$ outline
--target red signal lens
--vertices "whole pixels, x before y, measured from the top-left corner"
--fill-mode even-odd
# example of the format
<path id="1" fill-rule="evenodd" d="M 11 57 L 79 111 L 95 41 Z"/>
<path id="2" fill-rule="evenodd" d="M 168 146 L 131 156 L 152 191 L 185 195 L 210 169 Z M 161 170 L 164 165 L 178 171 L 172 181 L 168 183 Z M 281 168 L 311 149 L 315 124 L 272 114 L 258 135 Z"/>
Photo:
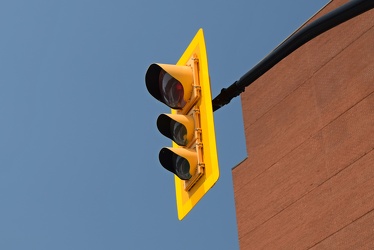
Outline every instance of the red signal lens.
<path id="1" fill-rule="evenodd" d="M 176 109 L 182 109 L 185 105 L 186 103 L 184 99 L 184 89 L 182 84 L 165 71 L 163 69 L 160 71 L 159 78 L 159 85 L 161 96 L 163 100 L 163 102 L 171 108 Z"/>

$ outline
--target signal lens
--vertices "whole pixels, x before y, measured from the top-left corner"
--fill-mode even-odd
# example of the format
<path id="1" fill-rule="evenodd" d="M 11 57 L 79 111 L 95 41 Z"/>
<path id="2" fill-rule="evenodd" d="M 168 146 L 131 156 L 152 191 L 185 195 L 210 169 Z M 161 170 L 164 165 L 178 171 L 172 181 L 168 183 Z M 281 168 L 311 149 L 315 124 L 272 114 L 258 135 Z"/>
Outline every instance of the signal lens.
<path id="1" fill-rule="evenodd" d="M 182 146 L 186 146 L 187 144 L 187 131 L 186 127 L 182 124 L 178 122 L 172 120 L 171 124 L 170 125 L 170 131 L 173 138 L 171 139 L 174 141 L 179 145 Z"/>
<path id="2" fill-rule="evenodd" d="M 181 157 L 178 155 L 174 154 L 173 156 L 173 160 L 175 168 L 176 173 L 179 178 L 183 180 L 187 180 L 191 178 L 192 177 L 189 171 L 190 171 L 190 167 L 189 163 L 185 158 Z"/>
<path id="3" fill-rule="evenodd" d="M 161 96 L 165 104 L 174 109 L 182 109 L 185 105 L 186 103 L 184 99 L 183 100 L 184 95 L 184 91 L 183 86 L 179 81 L 172 77 L 172 76 L 162 69 L 161 70 L 159 76 L 159 83 Z"/>

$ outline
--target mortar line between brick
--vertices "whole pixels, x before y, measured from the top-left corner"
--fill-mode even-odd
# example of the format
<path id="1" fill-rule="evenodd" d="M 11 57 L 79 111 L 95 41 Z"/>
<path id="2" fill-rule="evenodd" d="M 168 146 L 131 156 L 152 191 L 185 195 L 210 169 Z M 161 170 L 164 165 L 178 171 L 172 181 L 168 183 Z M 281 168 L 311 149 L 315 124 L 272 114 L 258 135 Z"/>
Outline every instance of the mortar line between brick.
<path id="1" fill-rule="evenodd" d="M 374 26 L 372 26 L 369 28 L 343 48 L 327 61 L 317 69 L 304 81 L 293 90 L 290 92 L 283 98 L 278 102 L 273 105 L 265 112 L 253 122 L 248 125 L 250 126 L 255 123 L 268 113 L 276 106 L 296 91 L 301 87 L 307 83 L 305 82 L 307 82 L 324 67 L 339 55 L 351 45 L 368 32 L 372 29 L 374 28 Z"/>
<path id="2" fill-rule="evenodd" d="M 364 217 L 372 212 L 374 212 L 374 208 L 370 210 L 359 217 L 352 221 L 335 232 L 329 235 L 323 239 L 313 245 L 309 248 L 308 249 L 308 250 L 313 248 L 322 242 L 326 240 L 336 234 L 343 230 L 345 228 L 357 221 Z"/>
<path id="3" fill-rule="evenodd" d="M 362 155 L 344 167 L 339 171 L 333 175 L 331 176 L 323 182 L 321 183 L 317 186 L 305 193 L 296 200 L 272 216 L 267 219 L 262 223 L 258 225 L 253 229 L 249 231 L 242 236 L 240 238 L 244 237 L 252 232 L 256 230 L 263 225 L 273 218 L 277 216 L 285 210 L 296 203 L 302 199 L 307 195 L 312 192 L 317 188 L 318 188 L 323 185 L 328 181 L 335 177 L 340 173 L 348 168 L 356 162 L 367 155 L 373 151 L 374 151 L 374 148 L 372 148 L 372 149 Z"/>
<path id="4" fill-rule="evenodd" d="M 359 100 L 350 107 L 343 112 L 328 123 L 316 132 L 316 134 L 325 128 L 338 119 L 344 115 L 356 106 L 358 105 L 367 98 L 374 93 L 374 89 L 373 91 L 369 93 L 365 96 Z M 314 133 L 313 137 L 315 135 Z"/>
<path id="5" fill-rule="evenodd" d="M 327 124 L 319 129 L 314 133 L 304 140 L 299 144 L 296 146 L 286 154 L 277 160 L 267 168 L 252 178 L 250 179 L 252 180 L 256 178 L 257 178 L 270 169 L 280 161 L 284 158 L 286 157 L 301 146 L 303 144 L 307 141 L 315 136 L 321 131 L 335 121 L 345 114 L 350 110 L 363 101 L 368 97 L 374 93 L 374 90 L 359 100 L 346 110 L 338 116 L 336 117 Z M 248 184 L 249 182 L 249 181 L 245 183 L 244 186 Z M 241 188 L 237 190 L 239 191 L 243 188 Z"/>
<path id="6" fill-rule="evenodd" d="M 316 134 L 327 126 L 329 125 L 344 114 L 358 104 L 363 100 L 372 94 L 373 94 L 374 90 L 367 95 L 366 96 L 355 103 L 350 107 L 334 119 L 320 129 L 315 133 L 299 144 L 293 149 L 279 159 L 261 172 L 253 178 L 251 178 L 251 180 L 256 178 L 272 167 L 279 161 L 295 150 L 299 147 L 306 141 L 313 137 Z M 309 79 L 313 77 L 313 75 L 317 73 L 320 69 L 334 58 L 344 50 L 350 45 L 356 41 L 357 39 L 366 34 L 370 30 L 374 28 L 374 26 L 371 26 L 370 28 L 361 34 L 358 38 L 354 40 L 337 54 L 311 75 L 311 77 L 306 80 L 306 81 L 291 92 L 281 100 L 274 105 L 253 123 L 252 123 L 248 126 L 250 126 L 260 119 L 266 114 L 275 106 L 281 102 L 298 89 L 306 83 Z M 245 185 L 248 183 L 247 181 Z"/>

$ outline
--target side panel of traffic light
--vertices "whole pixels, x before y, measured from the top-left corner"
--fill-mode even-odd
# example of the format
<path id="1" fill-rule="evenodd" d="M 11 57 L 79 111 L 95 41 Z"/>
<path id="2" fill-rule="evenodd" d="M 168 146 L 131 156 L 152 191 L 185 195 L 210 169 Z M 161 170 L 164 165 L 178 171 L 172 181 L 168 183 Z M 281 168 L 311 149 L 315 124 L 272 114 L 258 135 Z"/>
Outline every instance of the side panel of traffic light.
<path id="1" fill-rule="evenodd" d="M 198 60 L 198 79 L 200 90 L 200 99 L 194 108 L 198 111 L 196 115 L 200 117 L 199 121 L 201 125 L 196 129 L 197 140 L 201 141 L 195 144 L 198 151 L 201 147 L 203 162 L 203 175 L 193 183 L 182 181 L 175 177 L 176 191 L 178 211 L 178 216 L 181 220 L 197 203 L 209 190 L 215 184 L 219 177 L 219 169 L 215 135 L 214 120 L 212 106 L 212 100 L 207 58 L 205 42 L 202 29 L 200 29 L 190 44 L 177 63 L 177 65 L 186 65 L 191 59 L 193 57 Z M 186 190 L 186 185 L 190 189 Z M 200 171 L 199 166 L 197 171 Z"/>

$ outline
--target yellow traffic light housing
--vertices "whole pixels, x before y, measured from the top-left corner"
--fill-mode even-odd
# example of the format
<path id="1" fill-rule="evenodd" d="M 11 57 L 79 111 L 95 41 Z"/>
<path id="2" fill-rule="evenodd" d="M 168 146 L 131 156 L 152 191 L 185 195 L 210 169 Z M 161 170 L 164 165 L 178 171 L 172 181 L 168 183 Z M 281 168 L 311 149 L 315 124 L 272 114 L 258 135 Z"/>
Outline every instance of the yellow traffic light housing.
<path id="1" fill-rule="evenodd" d="M 161 114 L 157 120 L 157 127 L 162 134 L 172 140 L 172 147 L 162 148 L 159 154 L 159 159 L 162 166 L 175 175 L 175 182 L 178 217 L 181 221 L 187 214 L 218 180 L 219 176 L 218 158 L 217 154 L 209 74 L 205 43 L 202 29 L 200 29 L 179 60 L 176 65 L 164 64 L 153 64 L 148 68 L 145 79 L 148 91 L 153 97 L 171 108 L 171 114 Z"/>

